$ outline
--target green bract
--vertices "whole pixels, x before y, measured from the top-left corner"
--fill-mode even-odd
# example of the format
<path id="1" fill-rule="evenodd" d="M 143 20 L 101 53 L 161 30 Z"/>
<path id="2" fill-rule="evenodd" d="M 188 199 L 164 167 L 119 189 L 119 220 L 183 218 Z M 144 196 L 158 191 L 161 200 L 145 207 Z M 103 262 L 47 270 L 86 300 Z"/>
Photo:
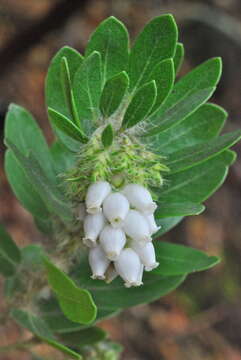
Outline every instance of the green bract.
<path id="1" fill-rule="evenodd" d="M 127 183 L 141 184 L 150 190 L 159 206 L 155 214 L 157 223 L 162 227 L 155 236 L 162 235 L 178 224 L 184 216 L 200 214 L 205 208 L 202 203 L 220 187 L 226 177 L 229 166 L 235 161 L 235 153 L 229 150 L 241 137 L 241 130 L 219 136 L 228 114 L 220 107 L 207 102 L 215 90 L 221 75 L 221 58 L 215 58 L 208 60 L 175 82 L 175 77 L 182 64 L 185 48 L 178 41 L 177 27 L 171 14 L 157 17 L 146 25 L 130 49 L 127 29 L 121 22 L 112 16 L 100 24 L 90 38 L 84 56 L 68 46 L 60 49 L 50 64 L 46 81 L 46 104 L 48 117 L 56 137 L 54 142 L 49 148 L 40 129 L 31 114 L 18 105 L 10 105 L 5 124 L 5 142 L 8 148 L 5 155 L 5 171 L 13 191 L 23 207 L 31 213 L 39 229 L 48 236 L 47 258 L 43 247 L 32 245 L 20 250 L 1 226 L 0 231 L 0 273 L 6 277 L 5 292 L 15 308 L 11 313 L 16 322 L 31 331 L 35 336 L 75 358 L 80 359 L 84 347 L 105 339 L 106 335 L 102 330 L 91 326 L 103 318 L 117 314 L 121 309 L 155 300 L 177 287 L 190 273 L 207 269 L 219 262 L 218 258 L 184 246 L 155 241 L 155 248 L 160 267 L 144 275 L 144 285 L 137 288 L 126 289 L 120 280 L 116 279 L 108 284 L 91 279 L 85 251 L 81 244 L 83 229 L 78 220 L 80 202 L 85 199 L 86 191 L 90 184 L 99 180 L 108 181 L 115 190 Z"/>

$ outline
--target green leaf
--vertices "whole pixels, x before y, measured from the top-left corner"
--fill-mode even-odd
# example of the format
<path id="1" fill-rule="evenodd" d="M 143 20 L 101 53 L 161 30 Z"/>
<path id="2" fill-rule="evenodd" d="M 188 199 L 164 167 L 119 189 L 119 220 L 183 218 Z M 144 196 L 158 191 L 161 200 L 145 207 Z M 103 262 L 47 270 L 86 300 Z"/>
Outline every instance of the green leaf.
<path id="1" fill-rule="evenodd" d="M 5 152 L 5 171 L 9 182 L 13 191 L 17 198 L 25 209 L 29 211 L 33 216 L 47 219 L 49 217 L 49 213 L 44 202 L 41 198 L 38 193 L 33 186 L 31 182 L 25 173 L 24 169 L 17 160 L 14 154 L 10 149 Z"/>
<path id="2" fill-rule="evenodd" d="M 99 115 L 99 104 L 102 88 L 101 64 L 101 60 L 100 53 L 95 51 L 89 56 L 85 59 L 80 67 L 77 71 L 74 78 L 73 88 L 73 92 L 76 103 L 78 114 L 82 124 L 83 129 L 86 134 L 90 134 L 93 128 L 93 125 L 97 119 Z"/>
<path id="3" fill-rule="evenodd" d="M 71 80 L 70 71 L 67 58 L 63 57 L 61 60 L 61 72 L 62 84 L 66 101 L 67 106 L 71 115 L 71 119 L 73 119 L 76 126 L 80 128 L 81 128 L 81 124 L 79 120 L 77 111 L 73 94 Z"/>
<path id="4" fill-rule="evenodd" d="M 128 55 L 129 39 L 128 32 L 124 25 L 119 20 L 112 16 L 100 23 L 100 24 L 92 35 L 87 45 L 86 52 L 86 56 L 89 56 L 92 52 L 97 51 L 101 54 L 102 62 L 102 68 L 103 78 L 104 82 L 115 75 L 124 70 L 126 70 L 128 61 Z"/>
<path id="5" fill-rule="evenodd" d="M 52 60 L 48 70 L 48 73 L 46 78 L 45 89 L 46 102 L 47 108 L 50 107 L 70 119 L 74 122 L 75 120 L 72 116 L 72 114 L 68 105 L 66 102 L 66 98 L 65 93 L 62 82 L 61 69 L 61 63 L 63 58 L 67 59 L 71 86 L 73 83 L 73 78 L 77 70 L 80 66 L 83 60 L 83 58 L 80 53 L 73 49 L 67 46 L 65 46 L 59 50 Z M 57 128 L 53 128 L 54 131 L 59 139 L 70 151 L 75 152 L 79 152 L 79 140 L 78 142 L 65 134 Z"/>
<path id="6" fill-rule="evenodd" d="M 53 108 L 55 110 L 70 119 L 74 122 L 74 118 L 72 116 L 68 102 L 66 102 L 66 96 L 62 81 L 63 81 L 62 75 L 61 64 L 63 58 L 65 58 L 68 64 L 69 79 L 71 83 L 77 70 L 80 66 L 83 60 L 81 54 L 71 47 L 65 46 L 59 50 L 52 60 L 49 67 L 46 82 L 45 92 L 46 96 L 46 103 L 47 107 Z"/>
<path id="7" fill-rule="evenodd" d="M 218 135 L 223 127 L 227 114 L 222 108 L 218 106 L 213 104 L 207 103 L 199 107 L 194 113 L 189 116 L 182 122 L 162 132 L 155 137 L 150 145 L 151 145 L 152 149 L 159 153 L 163 155 L 169 154 L 182 149 L 186 147 L 202 143 Z"/>
<path id="8" fill-rule="evenodd" d="M 21 254 L 19 249 L 8 233 L 7 233 L 2 225 L 0 225 L 0 273 L 6 277 L 13 276 L 16 272 L 21 261 Z"/>
<path id="9" fill-rule="evenodd" d="M 187 116 L 192 114 L 196 110 L 211 97 L 216 88 L 208 88 L 196 91 L 192 93 L 188 96 L 181 98 L 171 107 L 166 110 L 159 118 L 158 125 L 150 126 L 146 133 L 143 137 L 149 137 L 157 134 L 170 128 L 175 125 L 177 125 L 183 121 Z M 150 124 L 155 123 L 151 115 L 150 120 Z M 166 101 L 163 105 L 165 106 Z M 159 111 L 158 110 L 154 115 Z"/>
<path id="10" fill-rule="evenodd" d="M 155 103 L 152 109 L 152 113 L 153 112 L 162 104 L 169 94 L 173 87 L 174 82 L 175 78 L 175 74 L 173 60 L 171 59 L 166 59 L 157 64 L 151 72 L 149 79 L 150 80 L 155 80 L 156 85 L 157 89 L 157 94 Z"/>
<path id="11" fill-rule="evenodd" d="M 169 231 L 180 223 L 183 219 L 183 217 L 179 216 L 175 216 L 177 217 L 172 217 L 157 219 L 156 220 L 157 225 L 161 227 L 159 231 L 153 235 L 153 238 L 157 238 L 161 236 Z"/>
<path id="12" fill-rule="evenodd" d="M 106 149 L 107 147 L 108 149 L 109 145 L 110 147 L 113 141 L 113 137 L 114 135 L 113 133 L 113 129 L 111 124 L 108 124 L 105 128 L 102 133 L 101 139 L 102 141 L 102 143 Z"/>
<path id="13" fill-rule="evenodd" d="M 38 160 L 46 176 L 55 182 L 56 180 L 56 175 L 53 170 L 53 164 L 51 163 L 51 159 L 47 143 L 41 131 L 36 122 L 30 113 L 23 108 L 15 104 L 11 104 L 8 111 L 5 124 L 5 138 L 13 142 L 20 152 L 26 156 L 30 151 L 31 151 Z"/>
<path id="14" fill-rule="evenodd" d="M 152 70 L 156 65 L 156 64 L 165 59 L 173 57 L 175 51 L 177 38 L 177 27 L 174 18 L 169 14 L 154 18 L 152 21 L 147 24 L 137 38 L 131 50 L 130 57 L 129 72 L 128 72 L 130 79 L 130 89 L 133 90 L 146 83 Z"/>
<path id="15" fill-rule="evenodd" d="M 126 92 L 128 86 L 129 80 L 127 73 L 124 71 L 120 73 L 109 79 L 106 83 L 103 90 L 100 101 L 100 108 L 102 113 L 104 117 L 108 117 L 114 113 L 116 111 L 120 104 Z"/>
<path id="16" fill-rule="evenodd" d="M 166 176 L 166 185 L 159 191 L 160 197 L 160 201 L 171 202 L 186 202 L 188 201 L 196 203 L 201 203 L 211 196 L 222 184 L 227 176 L 228 168 L 233 162 L 235 158 L 235 154 L 231 151 L 225 151 L 220 154 L 196 166 L 176 174 Z"/>
<path id="17" fill-rule="evenodd" d="M 154 80 L 142 86 L 136 93 L 128 106 L 124 116 L 122 124 L 123 128 L 129 128 L 135 125 L 139 122 L 145 119 L 148 114 L 151 110 L 155 102 L 156 96 L 157 91 L 155 82 Z"/>
<path id="18" fill-rule="evenodd" d="M 174 202 L 162 202 L 158 204 L 159 206 L 155 213 L 155 218 L 158 218 L 157 219 L 170 217 L 181 216 L 197 215 L 199 214 L 205 210 L 205 207 L 202 205 L 189 202 L 180 202 L 182 203 Z"/>
<path id="19" fill-rule="evenodd" d="M 47 259 L 45 257 L 45 265 L 47 270 L 48 276 L 48 281 L 55 293 L 59 301 L 60 306 L 63 312 L 69 320 L 80 323 L 84 324 L 88 324 L 94 321 L 96 314 L 97 310 L 90 293 L 86 290 L 77 287 L 71 279 L 63 272 L 59 269 Z"/>
<path id="20" fill-rule="evenodd" d="M 173 58 L 175 71 L 176 75 L 178 73 L 182 65 L 184 59 L 185 51 L 184 47 L 182 43 L 177 43 L 176 50 Z"/>
<path id="21" fill-rule="evenodd" d="M 220 262 L 219 258 L 215 256 L 209 256 L 204 253 L 200 251 L 186 246 L 173 244 L 160 241 L 154 241 L 154 243 L 157 261 L 159 262 L 159 266 L 152 273 L 168 276 L 173 276 L 190 273 L 198 271 L 202 271 L 210 268 Z"/>
<path id="22" fill-rule="evenodd" d="M 24 167 L 26 174 L 31 181 L 31 183 L 42 199 L 45 203 L 50 212 L 53 212 L 63 220 L 63 222 L 68 222 L 72 221 L 73 217 L 72 211 L 70 205 L 66 199 L 59 190 L 46 176 L 37 160 L 31 152 L 28 156 L 23 155 L 18 149 L 10 140 L 6 139 L 6 144 L 13 152 L 20 164 Z"/>
<path id="23" fill-rule="evenodd" d="M 101 281 L 91 279 L 91 272 L 88 263 L 88 259 L 85 259 L 78 265 L 73 274 L 74 277 L 79 284 L 89 290 L 91 293 L 97 306 L 109 310 L 113 310 L 123 309 L 128 307 L 146 303 L 153 301 L 173 290 L 185 279 L 185 276 L 174 276 L 168 277 L 155 275 L 149 272 L 144 274 L 144 286 L 128 289 L 124 287 L 123 282 L 120 278 L 115 279 L 112 283 L 106 284 Z"/>
<path id="24" fill-rule="evenodd" d="M 232 146 L 241 139 L 241 129 L 236 131 L 232 132 L 210 140 L 204 143 L 188 147 L 170 154 L 168 158 L 167 165 L 170 170 L 170 174 L 173 174 L 189 168 L 216 155 Z"/>
<path id="25" fill-rule="evenodd" d="M 50 120 L 56 128 L 60 129 L 61 131 L 65 133 L 70 137 L 82 143 L 87 143 L 88 139 L 80 130 L 75 124 L 71 122 L 68 118 L 51 108 L 48 108 L 48 112 Z"/>
<path id="26" fill-rule="evenodd" d="M 74 166 L 75 163 L 77 159 L 76 155 L 72 152 L 71 152 L 58 141 L 56 141 L 51 145 L 50 149 L 50 153 L 51 153 L 56 174 L 62 174 L 67 171 Z"/>
<path id="27" fill-rule="evenodd" d="M 222 63 L 220 58 L 212 58 L 197 67 L 179 80 L 174 86 L 172 91 L 166 100 L 160 108 L 156 112 L 151 118 L 152 122 L 160 122 L 164 115 L 167 111 L 177 107 L 178 103 L 183 103 L 184 101 L 200 91 L 209 88 L 214 88 L 217 84 L 220 78 L 222 69 Z M 211 91 L 208 98 L 212 95 Z M 181 120 L 184 119 L 182 115 Z M 201 105 L 203 101 L 199 104 Z M 196 110 L 194 108 L 192 111 Z M 190 114 L 187 113 L 186 116 Z"/>
<path id="28" fill-rule="evenodd" d="M 75 359 L 82 359 L 82 356 L 77 353 L 76 352 L 57 342 L 52 332 L 44 321 L 40 318 L 25 311 L 18 309 L 12 309 L 11 314 L 12 318 L 21 326 L 28 329 L 31 332 L 36 336 L 45 342 L 70 356 L 71 357 Z"/>
<path id="29" fill-rule="evenodd" d="M 61 310 L 57 301 L 55 298 L 52 297 L 47 300 L 43 301 L 39 304 L 39 311 L 42 317 L 54 333 L 64 334 L 81 330 L 84 328 L 88 327 L 88 325 L 85 325 L 74 322 L 65 317 Z M 118 314 L 119 310 L 106 309 L 98 308 L 97 315 L 94 324 L 102 320 L 113 316 Z M 93 327 L 93 324 L 89 325 Z"/>
<path id="30" fill-rule="evenodd" d="M 81 330 L 71 333 L 65 334 L 61 336 L 59 336 L 60 341 L 64 343 L 65 345 L 78 349 L 84 346 L 90 346 L 95 344 L 106 339 L 107 335 L 105 331 L 100 328 L 96 327 L 92 327 L 90 328 Z"/>

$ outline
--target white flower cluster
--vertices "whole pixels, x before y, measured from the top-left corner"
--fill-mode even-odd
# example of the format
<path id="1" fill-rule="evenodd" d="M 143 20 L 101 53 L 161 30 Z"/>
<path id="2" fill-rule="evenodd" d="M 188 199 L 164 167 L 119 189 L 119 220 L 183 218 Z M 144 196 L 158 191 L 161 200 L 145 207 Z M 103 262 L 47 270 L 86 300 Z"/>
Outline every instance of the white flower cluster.
<path id="1" fill-rule="evenodd" d="M 101 181 L 90 185 L 88 189 L 85 201 L 80 208 L 79 215 L 79 220 L 83 221 L 84 233 L 83 243 L 90 248 L 89 255 L 89 263 L 93 273 L 92 279 L 105 279 L 109 277 L 111 272 L 112 279 L 119 274 L 124 281 L 126 287 L 137 286 L 142 284 L 143 270 L 150 271 L 160 265 L 156 262 L 155 251 L 152 242 L 151 235 L 159 230 L 154 219 L 154 213 L 156 205 L 147 189 L 137 184 L 130 184 L 126 186 L 119 192 L 112 192 L 111 185 L 107 182 Z"/>

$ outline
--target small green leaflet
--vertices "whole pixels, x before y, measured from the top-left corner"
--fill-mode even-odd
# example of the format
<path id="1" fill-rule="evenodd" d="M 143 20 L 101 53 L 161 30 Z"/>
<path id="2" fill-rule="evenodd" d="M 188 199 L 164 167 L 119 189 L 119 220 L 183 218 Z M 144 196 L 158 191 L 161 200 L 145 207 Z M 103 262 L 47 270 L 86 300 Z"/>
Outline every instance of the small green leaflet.
<path id="1" fill-rule="evenodd" d="M 97 311 L 96 307 L 92 299 L 91 295 L 88 291 L 84 289 L 78 288 L 70 278 L 63 272 L 59 269 L 46 258 L 44 260 L 48 276 L 48 281 L 50 285 L 56 294 L 61 308 L 66 317 L 73 322 L 77 322 L 83 324 L 88 324 L 94 321 Z"/>
<path id="2" fill-rule="evenodd" d="M 99 114 L 99 105 L 102 88 L 101 60 L 100 52 L 95 51 L 85 59 L 80 67 L 77 71 L 74 78 L 73 87 L 73 92 L 79 117 L 84 131 L 88 136 L 91 132 Z"/>
<path id="3" fill-rule="evenodd" d="M 79 360 L 83 357 L 76 352 L 57 342 L 52 332 L 44 320 L 32 314 L 22 310 L 18 309 L 12 309 L 11 314 L 12 318 L 21 326 L 22 326 L 30 331 L 39 338 L 53 347 L 56 348 L 66 354 L 75 359 Z"/>
<path id="4" fill-rule="evenodd" d="M 176 48 L 177 36 L 178 33 L 175 21 L 172 15 L 164 15 L 155 18 L 149 22 L 138 36 L 131 50 L 130 57 L 129 69 L 128 73 L 130 78 L 130 90 L 135 90 L 148 81 L 150 73 L 157 63 L 165 59 L 173 57 Z"/>
<path id="5" fill-rule="evenodd" d="M 82 143 L 87 143 L 88 139 L 73 122 L 71 122 L 68 118 L 51 108 L 48 108 L 48 110 L 49 118 L 53 125 L 63 132 L 67 134 L 70 137 Z"/>
<path id="6" fill-rule="evenodd" d="M 66 96 L 65 89 L 63 86 L 63 74 L 61 74 L 63 70 L 61 63 L 63 62 L 63 58 L 65 58 L 67 62 L 68 66 L 68 82 L 70 81 L 72 85 L 74 76 L 77 70 L 80 66 L 83 60 L 81 54 L 71 47 L 65 46 L 59 50 L 52 60 L 49 67 L 48 72 L 46 79 L 45 93 L 46 95 L 46 106 L 52 108 L 63 115 L 69 118 L 74 122 L 76 120 L 72 117 L 71 108 L 69 105 L 69 101 L 66 102 Z"/>
<path id="7" fill-rule="evenodd" d="M 19 249 L 8 233 L 7 233 L 2 225 L 0 225 L 0 273 L 6 277 L 12 276 L 16 273 L 19 263 L 20 265 L 21 259 L 21 254 Z"/>
<path id="8" fill-rule="evenodd" d="M 168 159 L 167 164 L 170 170 L 170 174 L 173 174 L 189 168 L 207 159 L 212 157 L 225 150 L 232 146 L 241 139 L 241 129 L 233 132 L 217 137 L 208 141 L 204 143 L 192 146 L 187 147 L 182 150 L 180 150 L 169 155 Z"/>
<path id="9" fill-rule="evenodd" d="M 109 79 L 106 83 L 103 90 L 100 101 L 100 108 L 102 113 L 104 117 L 108 117 L 114 113 L 118 108 L 126 92 L 128 86 L 129 80 L 127 73 L 124 71 L 120 73 Z"/>
<path id="10" fill-rule="evenodd" d="M 128 32 L 124 25 L 119 20 L 112 16 L 100 23 L 100 24 L 92 35 L 87 45 L 85 53 L 87 57 L 95 51 L 98 51 L 101 55 L 102 60 L 102 64 L 103 82 L 114 76 L 127 68 L 128 63 L 129 49 L 129 37 Z"/>
<path id="11" fill-rule="evenodd" d="M 155 82 L 154 80 L 142 86 L 136 93 L 128 106 L 123 119 L 122 125 L 123 129 L 129 128 L 135 125 L 146 118 L 146 117 L 151 110 L 155 102 L 156 96 L 157 91 Z"/>
<path id="12" fill-rule="evenodd" d="M 220 262 L 219 258 L 215 256 L 209 256 L 204 253 L 200 251 L 186 246 L 173 244 L 160 241 L 156 240 L 153 244 L 154 244 L 156 255 L 157 261 L 159 262 L 159 266 L 153 271 L 154 274 L 158 274 L 168 276 L 173 276 L 205 270 L 210 268 Z"/>
<path id="13" fill-rule="evenodd" d="M 175 78 L 175 74 L 173 60 L 171 59 L 166 59 L 157 64 L 150 73 L 149 80 L 155 80 L 156 85 L 157 89 L 157 94 L 156 98 L 155 103 L 151 111 L 154 112 L 165 100 L 169 94 L 173 87 Z"/>
<path id="14" fill-rule="evenodd" d="M 205 207 L 202 205 L 189 202 L 183 202 L 177 203 L 167 201 L 169 202 L 161 202 L 158 204 L 159 206 L 155 213 L 155 218 L 157 219 L 169 217 L 182 216 L 198 215 L 199 214 L 205 210 Z"/>
<path id="15" fill-rule="evenodd" d="M 182 43 L 177 43 L 175 54 L 173 58 L 175 71 L 176 75 L 178 73 L 182 65 L 184 58 L 185 52 L 184 47 Z"/>
<path id="16" fill-rule="evenodd" d="M 206 103 L 201 106 L 193 113 L 180 123 L 162 132 L 155 137 L 152 142 L 151 146 L 155 152 L 157 152 L 163 155 L 169 154 L 179 150 L 183 149 L 188 146 L 191 146 L 208 141 L 218 135 L 222 129 L 224 125 L 225 120 L 227 117 L 227 113 L 220 107 L 216 105 L 210 103 Z"/>
<path id="17" fill-rule="evenodd" d="M 67 106 L 68 106 L 70 114 L 71 114 L 71 119 L 73 119 L 77 127 L 81 128 L 81 124 L 79 120 L 77 111 L 74 98 L 73 95 L 71 80 L 70 75 L 70 71 L 67 58 L 63 57 L 61 60 L 61 72 L 62 84 L 64 91 Z"/>
<path id="18" fill-rule="evenodd" d="M 102 143 L 106 149 L 107 148 L 112 145 L 113 140 L 113 136 L 114 136 L 113 132 L 113 128 L 112 128 L 111 124 L 108 124 L 105 128 L 102 133 L 101 139 L 102 141 Z"/>

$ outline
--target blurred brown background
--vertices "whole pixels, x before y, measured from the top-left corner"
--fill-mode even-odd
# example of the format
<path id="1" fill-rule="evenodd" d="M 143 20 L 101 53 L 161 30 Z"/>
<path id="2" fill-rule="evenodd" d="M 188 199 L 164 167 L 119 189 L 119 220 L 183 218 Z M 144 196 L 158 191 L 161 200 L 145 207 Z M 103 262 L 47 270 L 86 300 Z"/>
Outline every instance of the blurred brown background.
<path id="1" fill-rule="evenodd" d="M 0 221 L 4 223 L 20 246 L 39 240 L 41 236 L 34 228 L 30 215 L 17 203 L 7 183 L 2 166 L 4 149 L 2 138 L 4 115 L 9 102 L 15 102 L 28 108 L 36 117 L 49 142 L 52 137 L 46 117 L 44 102 L 44 80 L 49 62 L 54 53 L 62 46 L 67 44 L 83 52 L 90 32 L 108 15 L 115 15 L 126 24 L 133 39 L 146 22 L 154 16 L 169 12 L 174 14 L 180 29 L 180 41 L 184 42 L 186 50 L 186 58 L 182 70 L 182 75 L 201 62 L 212 56 L 222 56 L 224 64 L 223 76 L 213 101 L 227 109 L 231 116 L 225 130 L 237 129 L 241 124 L 240 116 L 241 110 L 240 96 L 241 64 L 241 0 L 173 1 L 168 0 L 15 0 L 0 0 L 0 123 L 1 127 L 0 210 Z M 240 158 L 232 168 L 225 184 L 207 203 L 207 210 L 202 216 L 188 218 L 180 225 L 165 236 L 166 240 L 186 244 L 204 250 L 210 254 L 222 256 L 223 262 L 212 270 L 190 276 L 178 290 L 164 298 L 149 305 L 137 307 L 124 312 L 117 318 L 103 322 L 101 326 L 109 331 L 113 340 L 121 342 L 126 347 L 121 359 L 131 360 L 241 360 L 241 291 L 240 287 L 241 273 L 240 260 L 241 248 L 241 144 L 235 148 Z M 5 345 L 19 338 L 19 330 L 10 324 L 4 329 L 0 327 L 0 345 Z M 22 352 L 0 355 L 1 360 L 30 359 L 29 355 Z M 44 346 L 38 351 L 50 359 L 62 359 Z M 4 303 L 0 296 L 0 310 L 4 312 Z"/>

